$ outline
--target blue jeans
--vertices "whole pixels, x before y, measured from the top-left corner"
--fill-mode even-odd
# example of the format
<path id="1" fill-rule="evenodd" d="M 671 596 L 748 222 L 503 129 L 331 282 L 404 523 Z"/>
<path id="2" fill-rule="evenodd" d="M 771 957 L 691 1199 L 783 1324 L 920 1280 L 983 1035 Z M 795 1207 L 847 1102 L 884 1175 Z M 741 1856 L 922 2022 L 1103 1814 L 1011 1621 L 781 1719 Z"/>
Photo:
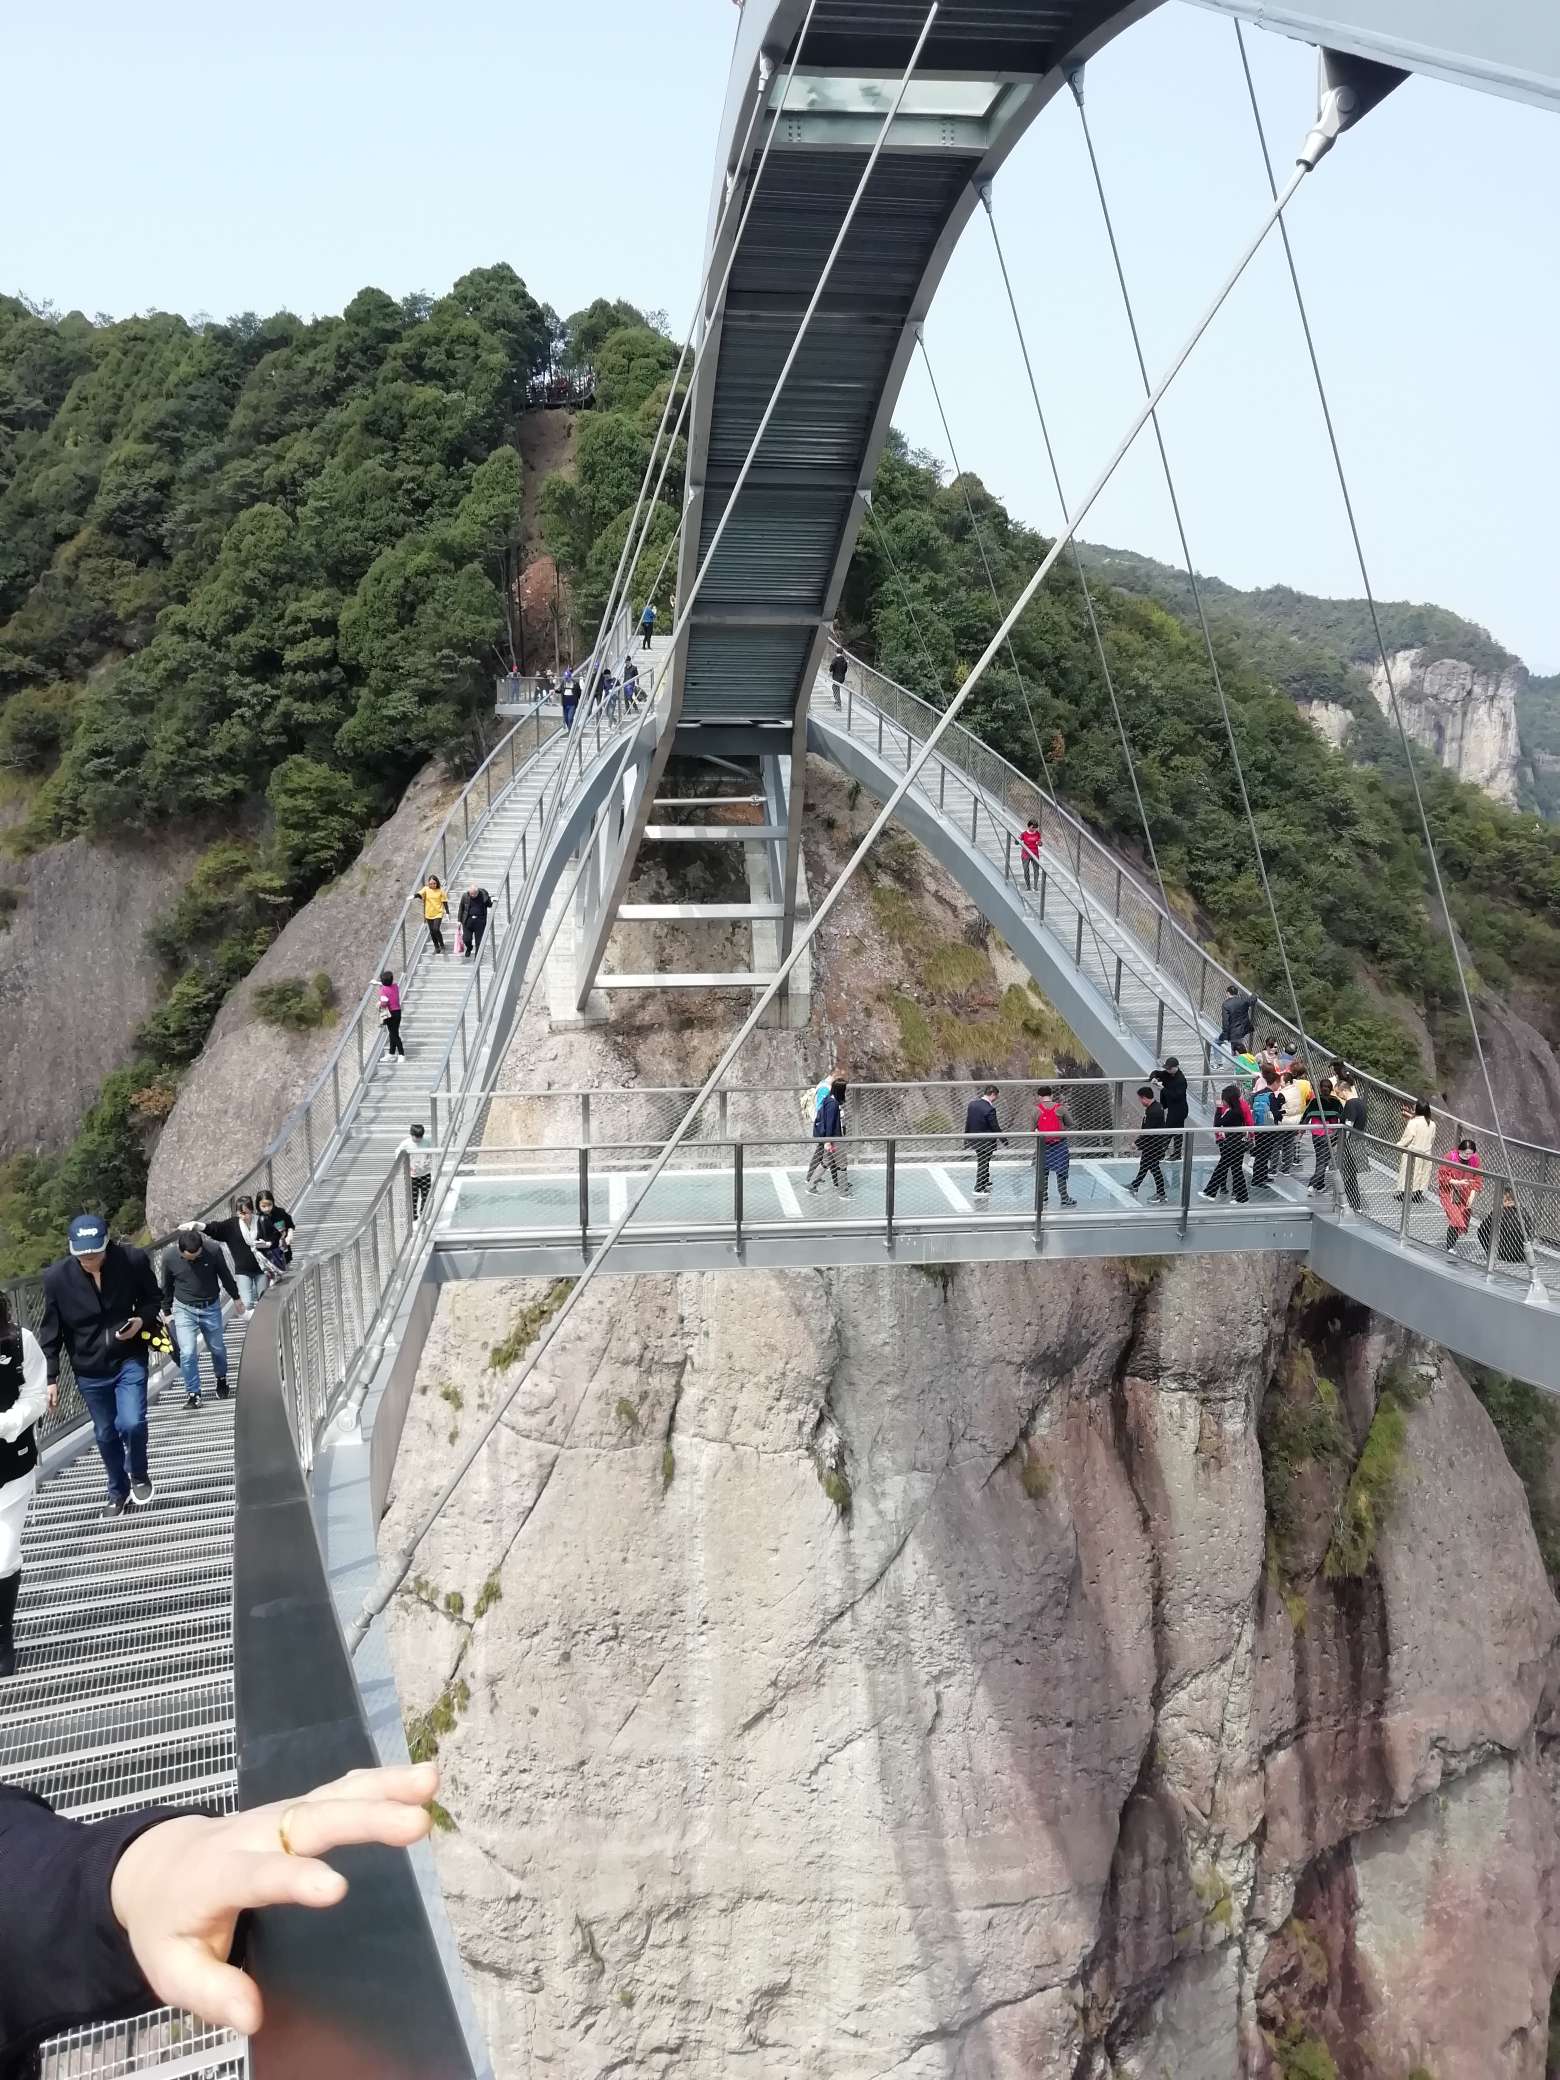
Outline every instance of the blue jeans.
<path id="1" fill-rule="evenodd" d="M 111 1497 L 118 1502 L 127 1499 L 131 1482 L 148 1479 L 147 1365 L 140 1357 L 124 1360 L 115 1374 L 91 1378 L 78 1375 L 77 1383 L 92 1418 L 95 1439 L 106 1473 Z"/>
<path id="2" fill-rule="evenodd" d="M 227 1380 L 228 1366 L 220 1302 L 213 1302 L 198 1308 L 181 1301 L 175 1301 L 173 1312 L 174 1326 L 180 1353 L 180 1367 L 187 1396 L 199 1397 L 200 1389 L 198 1337 L 203 1338 L 210 1352 L 216 1377 L 220 1381 Z"/>
<path id="3" fill-rule="evenodd" d="M 242 1300 L 248 1309 L 257 1306 L 267 1287 L 267 1280 L 263 1274 L 251 1274 L 235 1271 L 235 1280 Z"/>

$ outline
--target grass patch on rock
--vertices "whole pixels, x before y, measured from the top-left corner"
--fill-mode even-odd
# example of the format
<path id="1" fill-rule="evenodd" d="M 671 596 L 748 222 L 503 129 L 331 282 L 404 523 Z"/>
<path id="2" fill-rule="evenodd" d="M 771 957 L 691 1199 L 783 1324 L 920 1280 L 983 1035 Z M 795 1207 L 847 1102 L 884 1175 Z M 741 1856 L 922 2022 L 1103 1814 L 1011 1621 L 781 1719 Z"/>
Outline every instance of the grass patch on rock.
<path id="1" fill-rule="evenodd" d="M 1357 1579 L 1365 1573 L 1375 1556 L 1381 1529 L 1389 1514 L 1401 1470 L 1407 1434 L 1406 1414 L 1423 1399 L 1429 1387 L 1405 1367 L 1385 1372 L 1378 1384 L 1378 1400 L 1372 1424 L 1335 1515 L 1332 1534 L 1323 1563 L 1328 1580 Z"/>
<path id="2" fill-rule="evenodd" d="M 307 1031 L 333 1023 L 336 1018 L 334 985 L 326 972 L 320 971 L 309 979 L 293 977 L 258 986 L 254 993 L 254 1008 L 260 1020 L 288 1031 Z"/>
<path id="3" fill-rule="evenodd" d="M 507 1335 L 490 1349 L 488 1364 L 490 1370 L 503 1370 L 517 1363 L 563 1304 L 574 1284 L 573 1278 L 560 1278 L 552 1281 L 542 1294 L 521 1308 Z"/>

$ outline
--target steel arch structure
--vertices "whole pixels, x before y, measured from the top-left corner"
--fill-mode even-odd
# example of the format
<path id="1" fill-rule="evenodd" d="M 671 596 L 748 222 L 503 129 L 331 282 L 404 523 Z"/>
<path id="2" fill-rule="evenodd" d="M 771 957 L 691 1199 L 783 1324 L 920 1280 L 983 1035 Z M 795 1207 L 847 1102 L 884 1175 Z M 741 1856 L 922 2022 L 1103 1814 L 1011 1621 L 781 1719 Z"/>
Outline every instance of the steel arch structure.
<path id="1" fill-rule="evenodd" d="M 717 546 L 739 472 L 927 15 L 925 0 L 816 0 L 801 49 L 808 0 L 745 0 L 723 116 L 706 246 L 709 293 L 692 393 L 678 599 L 687 601 L 708 558 L 698 597 L 663 682 L 658 722 L 612 835 L 598 900 L 582 936 L 577 993 L 585 1006 L 633 871 L 661 771 L 678 741 L 791 757 L 788 825 L 779 882 L 781 956 L 791 945 L 797 903 L 806 695 L 822 657 L 917 333 L 982 192 L 1042 110 L 1096 51 L 1155 9 L 1161 0 L 945 0 L 798 357 Z M 1329 81 L 1365 83 L 1364 106 L 1410 70 L 1560 108 L 1560 13 L 1535 0 L 1338 0 L 1270 6 L 1263 0 L 1202 0 L 1198 3 L 1319 45 Z M 777 127 L 761 182 L 751 191 L 767 128 Z"/>

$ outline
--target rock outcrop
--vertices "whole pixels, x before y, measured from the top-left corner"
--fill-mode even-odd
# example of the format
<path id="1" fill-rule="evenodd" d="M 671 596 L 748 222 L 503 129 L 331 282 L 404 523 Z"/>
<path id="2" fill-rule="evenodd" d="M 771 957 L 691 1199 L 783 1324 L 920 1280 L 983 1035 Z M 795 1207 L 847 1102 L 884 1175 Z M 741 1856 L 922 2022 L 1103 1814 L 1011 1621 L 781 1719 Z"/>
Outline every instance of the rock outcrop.
<path id="1" fill-rule="evenodd" d="M 335 1023 L 293 1034 L 261 1020 L 253 1005 L 256 988 L 286 978 L 329 974 L 343 1016 L 354 1011 L 401 909 L 413 877 L 459 788 L 431 765 L 413 782 L 394 814 L 369 838 L 356 862 L 291 919 L 248 977 L 231 993 L 218 1016 L 204 1050 L 185 1081 L 153 1154 L 147 1193 L 148 1220 L 155 1232 L 211 1202 L 236 1176 L 235 1151 L 257 1152 L 269 1143 L 328 1058 L 338 1039 Z"/>
<path id="2" fill-rule="evenodd" d="M 0 925 L 0 1059 L 32 1070 L 0 1113 L 0 1159 L 61 1149 L 75 1134 L 104 1077 L 133 1057 L 135 1031 L 155 1007 L 163 984 L 161 967 L 146 945 L 146 931 L 172 903 L 210 835 L 184 829 L 111 844 L 79 837 L 6 864 L 2 880 L 16 900 Z"/>
<path id="3" fill-rule="evenodd" d="M 726 2074 L 1162 2080 L 1327 2070 L 1274 2063 L 1269 2044 L 1327 2046 L 1342 2076 L 1539 2079 L 1560 1936 L 1560 1845 L 1545 1740 L 1560 1626 L 1517 1482 L 1481 1409 L 1449 1366 L 1410 1414 L 1395 1505 L 1359 1580 L 1326 1579 L 1327 1510 L 1279 1585 L 1258 1421 L 1288 1340 L 1292 1265 L 1243 1266 L 1235 1309 L 1225 1263 L 1207 1258 L 1145 1278 L 1090 1264 L 602 1280 L 526 1387 L 459 1502 L 429 1540 L 394 1622 L 404 1702 L 439 1746 L 451 1830 L 438 1838 L 438 1865 L 500 2075 Z M 488 1356 L 538 1289 L 489 1285 L 443 1297 L 401 1456 L 392 1539 L 435 1490 L 449 1451 L 514 1375 Z M 1389 1346 L 1353 1331 L 1337 1338 L 1344 1411 L 1362 1436 Z"/>
<path id="4" fill-rule="evenodd" d="M 1296 703 L 1300 712 L 1323 740 L 1337 750 L 1344 747 L 1354 720 L 1351 711 L 1341 703 L 1324 700 L 1303 700 Z"/>
<path id="5" fill-rule="evenodd" d="M 1560 1941 L 1560 1837 L 1550 1749 L 1560 1627 L 1518 1479 L 1463 1378 L 1277 1259 L 1207 1259 L 1147 1267 L 1096 1262 L 604 1278 L 586 1295 L 424 1548 L 391 1625 L 410 1735 L 444 1767 L 438 1867 L 500 2080 L 635 2074 L 773 2080 L 1322 2080 L 1539 2080 Z M 829 1058 L 876 1076 L 901 1072 L 890 1006 L 922 930 L 961 933 L 959 899 L 923 861 L 910 919 L 889 875 L 848 892 L 824 936 L 812 1034 L 758 1033 L 742 1081 L 802 1084 Z M 561 1289 L 519 1282 L 444 1292 L 412 1399 L 385 1539 L 393 1545 L 429 1506 L 455 1452 L 510 1385 Z M 533 1091 L 689 1081 L 713 1060 L 726 1019 L 639 1002 L 593 1033 L 521 1032 L 505 1080 Z M 1398 1451 L 1360 1549 L 1334 1561 L 1358 1460 Z M 496 1121 L 503 1139 L 568 1138 L 573 1120 L 544 1095 Z M 847 847 L 859 809 L 822 790 L 812 848 Z"/>
<path id="6" fill-rule="evenodd" d="M 1508 806 L 1517 804 L 1522 760 L 1516 702 L 1526 680 L 1523 668 L 1514 662 L 1494 672 L 1456 658 L 1421 649 L 1405 649 L 1391 655 L 1391 678 L 1410 738 L 1432 752 L 1446 768 Z M 1383 713 L 1391 716 L 1386 672 L 1378 661 L 1371 675 L 1371 691 Z"/>

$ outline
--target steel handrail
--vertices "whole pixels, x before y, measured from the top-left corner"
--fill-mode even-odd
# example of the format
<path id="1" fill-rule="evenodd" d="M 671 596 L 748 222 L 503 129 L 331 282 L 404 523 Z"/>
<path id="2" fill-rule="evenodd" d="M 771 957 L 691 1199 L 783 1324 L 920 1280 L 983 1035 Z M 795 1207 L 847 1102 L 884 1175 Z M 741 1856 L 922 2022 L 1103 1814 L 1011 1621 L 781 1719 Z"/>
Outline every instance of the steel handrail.
<path id="1" fill-rule="evenodd" d="M 364 1042 L 365 1027 L 372 1014 L 377 1038 L 377 986 L 371 983 L 312 1083 L 269 1140 L 254 1165 L 199 1212 L 198 1221 L 225 1213 L 230 1197 L 264 1188 L 273 1191 L 284 1202 L 308 1187 L 323 1169 L 344 1120 L 361 1097 L 374 1049 Z M 407 917 L 436 858 L 443 859 L 448 880 L 449 840 L 458 816 L 463 827 L 457 863 L 486 826 L 507 789 L 494 796 L 493 775 L 506 752 L 510 756 L 510 788 L 520 768 L 514 754 L 518 743 L 528 730 L 536 736 L 536 752 L 556 731 L 542 733 L 539 703 L 509 729 L 463 787 L 432 840 L 382 954 L 378 969 L 391 965 L 391 956 L 401 949 L 399 972 L 405 977 L 425 956 L 421 939 L 414 940 L 411 956 L 405 954 Z M 67 1356 L 62 1364 L 59 1408 L 40 1425 L 40 1441 L 47 1445 L 85 1423 L 88 1414 L 77 1392 Z M 21 1320 L 36 1329 L 42 1317 L 42 1273 L 6 1281 L 3 1288 Z M 301 1137 L 305 1167 L 295 1181 L 284 1180 L 284 1193 L 276 1191 L 275 1174 Z M 356 1077 L 343 1098 L 341 1067 L 353 1043 L 357 1049 Z M 315 1134 L 316 1108 L 329 1093 L 330 1117 Z M 486 803 L 473 826 L 470 805 L 479 789 L 486 790 Z M 147 1248 L 156 1252 L 172 1241 L 172 1231 L 153 1237 Z"/>
<path id="2" fill-rule="evenodd" d="M 998 768 L 1005 794 L 1012 789 L 1040 804 L 1045 815 L 1057 816 L 1119 890 L 1112 920 L 1139 949 L 1150 972 L 1138 976 L 1157 991 L 1166 986 L 1162 968 L 1164 935 L 1202 972 L 1203 980 L 1195 998 L 1187 984 L 1170 974 L 1170 987 L 1182 989 L 1199 1025 L 1214 1023 L 1207 1015 L 1210 980 L 1216 994 L 1230 984 L 1245 986 L 1195 939 L 1158 898 L 1079 818 L 965 726 L 956 722 L 946 734 L 932 762 L 958 774 L 963 784 L 986 795 L 988 813 L 996 823 L 1014 815 L 1004 796 L 995 795 L 977 770 L 983 763 Z M 1311 1044 L 1313 1066 L 1349 1057 L 1324 1043 L 1315 1032 L 1300 1036 L 1291 1018 L 1259 998 L 1259 1014 L 1264 1030 Z M 1506 1148 L 1529 1158 L 1541 1174 L 1523 1181 L 1547 1192 L 1560 1182 L 1560 1149 L 1506 1136 Z M 858 681 L 874 680 L 906 706 L 911 718 L 925 717 L 928 730 L 939 717 L 935 707 L 877 669 L 851 654 Z M 1417 1100 L 1409 1093 L 1350 1062 L 1361 1090 L 1380 1105 L 1412 1109 Z M 1146 946 L 1141 934 L 1121 912 L 1121 897 L 1128 895 L 1152 914 L 1158 955 Z M 1493 1128 L 1446 1108 L 1440 1108 L 1441 1127 L 1455 1140 L 1459 1132 L 1493 1133 Z M 864 684 L 847 687 L 847 697 L 884 716 L 907 736 L 915 735 L 908 723 L 888 714 Z M 951 740 L 970 746 L 968 767 L 945 755 Z M 815 680 L 810 699 L 834 688 L 821 673 Z M 1086 901 L 1092 898 L 1079 873 L 1080 891 Z M 829 717 L 820 705 L 820 718 L 826 727 Z"/>

